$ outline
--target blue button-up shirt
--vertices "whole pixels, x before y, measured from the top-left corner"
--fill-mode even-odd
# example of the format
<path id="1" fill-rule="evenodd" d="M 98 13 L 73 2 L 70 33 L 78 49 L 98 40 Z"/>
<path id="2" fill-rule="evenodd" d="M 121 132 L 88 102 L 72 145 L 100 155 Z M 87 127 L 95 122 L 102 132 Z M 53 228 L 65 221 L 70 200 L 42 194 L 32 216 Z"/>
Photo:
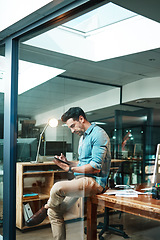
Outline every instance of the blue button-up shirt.
<path id="1" fill-rule="evenodd" d="M 91 174 L 85 174 L 86 177 L 87 176 L 95 178 L 96 182 L 104 188 L 106 186 L 108 175 L 109 175 L 111 158 L 110 145 L 110 140 L 106 132 L 101 128 L 95 124 L 93 124 L 85 131 L 84 136 L 81 136 L 79 143 L 78 153 L 79 155 L 79 161 L 78 166 L 82 166 L 88 164 L 89 164 L 94 168 L 102 171 L 99 172 L 101 173 Z M 75 176 L 80 175 L 84 175 L 83 173 L 75 173 L 74 172 Z"/>

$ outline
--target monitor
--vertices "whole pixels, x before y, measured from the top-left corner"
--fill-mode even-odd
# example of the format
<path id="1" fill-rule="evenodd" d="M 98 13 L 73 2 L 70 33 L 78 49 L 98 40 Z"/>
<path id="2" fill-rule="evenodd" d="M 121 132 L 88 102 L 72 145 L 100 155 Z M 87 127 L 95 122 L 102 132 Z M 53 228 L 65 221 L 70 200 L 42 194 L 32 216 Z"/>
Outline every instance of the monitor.
<path id="1" fill-rule="evenodd" d="M 36 160 L 37 148 L 37 138 L 18 138 L 17 141 L 17 161 L 27 162 L 30 161 L 34 161 Z"/>
<path id="2" fill-rule="evenodd" d="M 37 138 L 18 138 L 17 141 L 17 161 L 23 162 L 34 161 L 35 161 L 37 152 Z M 3 148 L 4 140 L 2 139 L 0 139 L 0 161 L 4 160 L 3 159 Z"/>
<path id="3" fill-rule="evenodd" d="M 47 156 L 60 155 L 62 152 L 66 157 L 66 153 L 67 145 L 65 141 L 46 141 L 45 146 L 45 155 Z"/>

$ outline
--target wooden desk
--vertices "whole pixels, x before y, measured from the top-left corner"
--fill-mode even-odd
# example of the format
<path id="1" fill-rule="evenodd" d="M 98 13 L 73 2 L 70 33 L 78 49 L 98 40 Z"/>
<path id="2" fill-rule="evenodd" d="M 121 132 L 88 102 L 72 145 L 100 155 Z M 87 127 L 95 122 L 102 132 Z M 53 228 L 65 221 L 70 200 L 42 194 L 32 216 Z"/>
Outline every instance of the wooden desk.
<path id="1" fill-rule="evenodd" d="M 153 199 L 151 195 L 147 195 L 147 194 L 143 195 L 139 195 L 138 198 L 136 196 L 135 198 L 131 197 L 116 197 L 112 195 L 101 194 L 88 198 L 87 205 L 87 240 L 97 240 L 97 206 L 100 205 L 124 212 L 143 217 L 155 220 L 160 221 L 160 200 Z"/>

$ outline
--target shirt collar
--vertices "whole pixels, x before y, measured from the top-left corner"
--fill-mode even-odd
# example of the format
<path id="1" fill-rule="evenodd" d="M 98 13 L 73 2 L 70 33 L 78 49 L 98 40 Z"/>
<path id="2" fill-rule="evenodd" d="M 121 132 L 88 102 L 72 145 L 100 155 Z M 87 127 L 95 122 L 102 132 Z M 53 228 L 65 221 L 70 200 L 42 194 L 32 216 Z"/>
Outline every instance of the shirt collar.
<path id="1" fill-rule="evenodd" d="M 85 132 L 84 135 L 89 135 L 95 126 L 97 124 L 94 123 L 92 124 L 91 125 Z"/>

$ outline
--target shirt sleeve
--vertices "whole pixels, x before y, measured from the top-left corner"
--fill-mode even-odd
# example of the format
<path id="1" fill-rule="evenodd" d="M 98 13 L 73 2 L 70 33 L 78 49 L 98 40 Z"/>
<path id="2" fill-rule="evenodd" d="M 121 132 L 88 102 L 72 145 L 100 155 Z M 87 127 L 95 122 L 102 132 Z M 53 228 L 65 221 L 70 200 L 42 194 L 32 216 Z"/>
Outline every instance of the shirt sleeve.
<path id="1" fill-rule="evenodd" d="M 92 142 L 92 160 L 90 161 L 90 165 L 94 168 L 100 170 L 101 170 L 103 161 L 105 161 L 105 160 L 107 153 L 107 147 L 109 139 L 107 134 L 103 131 L 98 131 L 98 133 L 93 137 Z"/>

